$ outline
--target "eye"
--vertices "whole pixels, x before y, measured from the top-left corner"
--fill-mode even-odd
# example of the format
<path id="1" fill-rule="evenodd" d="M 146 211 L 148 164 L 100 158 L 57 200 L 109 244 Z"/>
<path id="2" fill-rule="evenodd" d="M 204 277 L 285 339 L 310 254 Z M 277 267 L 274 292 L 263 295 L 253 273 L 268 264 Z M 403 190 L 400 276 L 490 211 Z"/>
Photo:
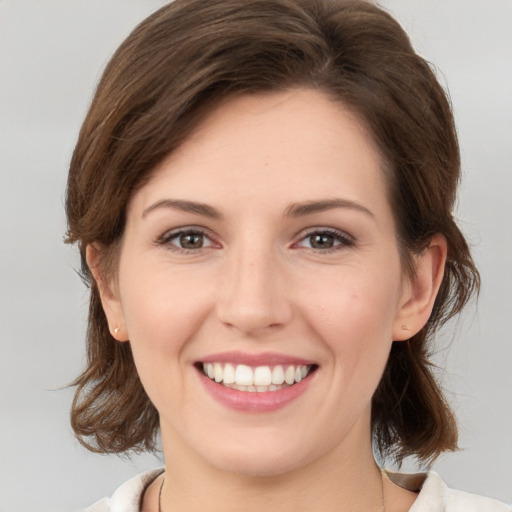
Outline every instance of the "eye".
<path id="1" fill-rule="evenodd" d="M 308 248 L 316 251 L 325 252 L 341 249 L 341 248 L 354 245 L 354 239 L 346 233 L 333 229 L 318 229 L 308 233 L 297 242 L 295 246 Z"/>
<path id="2" fill-rule="evenodd" d="M 180 248 L 187 249 L 198 249 L 203 247 L 205 242 L 205 238 L 204 234 L 200 233 L 183 233 L 176 237 L 176 241 Z"/>
<path id="3" fill-rule="evenodd" d="M 216 245 L 208 235 L 202 230 L 194 228 L 186 228 L 165 233 L 158 241 L 159 244 L 169 246 L 171 249 L 186 252 L 192 252 L 199 251 L 204 248 Z"/>

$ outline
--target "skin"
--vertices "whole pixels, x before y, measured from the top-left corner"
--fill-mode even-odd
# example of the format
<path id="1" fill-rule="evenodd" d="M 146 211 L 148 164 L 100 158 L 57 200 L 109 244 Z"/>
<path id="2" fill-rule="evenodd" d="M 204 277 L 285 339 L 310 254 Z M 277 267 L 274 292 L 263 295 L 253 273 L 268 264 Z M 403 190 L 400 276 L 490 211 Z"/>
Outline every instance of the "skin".
<path id="1" fill-rule="evenodd" d="M 353 113 L 316 90 L 296 89 L 272 94 L 246 96 L 228 100 L 203 121 L 193 135 L 156 169 L 151 179 L 131 198 L 115 279 L 107 280 L 99 270 L 100 246 L 88 247 L 88 261 L 100 286 L 104 308 L 114 336 L 121 342 L 130 341 L 142 383 L 160 414 L 163 447 L 166 458 L 166 477 L 161 506 L 164 511 L 294 510 L 361 510 L 380 510 L 382 502 L 381 475 L 372 456 L 370 427 L 371 399 L 385 366 L 392 341 L 408 339 L 427 322 L 442 277 L 447 243 L 437 235 L 423 254 L 415 256 L 416 275 L 411 281 L 403 275 L 381 156 L 364 126 Z M 254 355 L 270 351 L 314 361 L 318 368 L 304 393 L 280 410 L 256 414 L 233 410 L 217 402 L 205 391 L 194 363 L 211 354 L 235 350 Z M 408 510 L 416 496 L 384 479 L 386 511 Z M 183 250 L 184 234 L 191 227 L 203 230 L 198 248 Z M 147 491 L 143 510 L 158 510 L 159 479 Z M 316 211 L 289 214 L 292 207 L 321 201 L 324 206 Z M 191 211 L 175 200 L 199 202 L 211 208 Z M 321 237 L 325 245 L 316 246 L 313 233 Z M 334 198 L 343 200 L 326 206 Z"/>

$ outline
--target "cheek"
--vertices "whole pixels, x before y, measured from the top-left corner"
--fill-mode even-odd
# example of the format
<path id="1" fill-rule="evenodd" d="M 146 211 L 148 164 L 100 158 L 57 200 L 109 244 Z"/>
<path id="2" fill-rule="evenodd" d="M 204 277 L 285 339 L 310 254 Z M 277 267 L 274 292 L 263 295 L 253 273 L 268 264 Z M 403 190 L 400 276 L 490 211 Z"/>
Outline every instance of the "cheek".
<path id="1" fill-rule="evenodd" d="M 340 271 L 340 276 L 331 276 L 328 287 L 321 289 L 312 282 L 304 296 L 308 298 L 308 320 L 319 334 L 330 352 L 335 355 L 335 360 L 345 363 L 343 367 L 354 370 L 361 364 L 369 366 L 374 365 L 380 369 L 385 363 L 392 341 L 393 327 L 400 299 L 399 272 L 359 272 L 355 269 L 351 269 L 343 275 Z"/>
<path id="2" fill-rule="evenodd" d="M 199 273 L 182 272 L 172 268 L 165 262 L 151 262 L 145 265 L 127 258 L 123 267 L 130 270 L 121 276 L 120 282 L 124 284 L 121 291 L 122 306 L 127 330 L 135 354 L 148 350 L 147 357 L 158 358 L 157 353 L 174 353 L 180 351 L 208 315 L 211 305 L 211 290 L 204 286 L 204 277 Z M 130 269 L 138 268 L 136 274 Z"/>
<path id="3" fill-rule="evenodd" d="M 189 355 L 190 340 L 194 338 L 198 327 L 203 322 L 208 310 L 206 293 L 194 279 L 180 279 L 180 275 L 161 268 L 157 269 L 155 265 L 147 266 L 126 263 L 126 268 L 138 268 L 137 273 L 126 273 L 120 280 L 123 286 L 120 290 L 125 323 L 138 374 L 148 395 L 157 408 L 162 411 L 171 396 L 175 407 L 179 407 L 185 396 L 183 391 L 186 374 L 185 370 L 191 362 Z"/>
<path id="4" fill-rule="evenodd" d="M 370 275 L 358 278 L 351 275 L 330 280 L 329 286 L 321 289 L 314 285 L 309 288 L 306 294 L 309 298 L 310 303 L 319 315 L 318 323 L 325 325 L 328 330 L 353 330 L 360 333 L 370 330 L 377 334 L 391 333 L 391 328 L 398 309 L 400 291 L 395 281 L 384 277 L 380 279 Z"/>

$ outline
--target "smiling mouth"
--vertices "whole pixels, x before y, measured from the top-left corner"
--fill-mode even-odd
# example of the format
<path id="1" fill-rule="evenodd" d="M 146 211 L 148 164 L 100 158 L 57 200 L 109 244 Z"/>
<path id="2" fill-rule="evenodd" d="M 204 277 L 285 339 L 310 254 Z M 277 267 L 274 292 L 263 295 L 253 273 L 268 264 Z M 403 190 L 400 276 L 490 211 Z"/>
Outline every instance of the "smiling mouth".
<path id="1" fill-rule="evenodd" d="M 242 364 L 235 365 L 235 364 L 215 362 L 199 363 L 196 366 L 201 372 L 211 380 L 227 388 L 248 392 L 271 392 L 290 387 L 300 382 L 305 379 L 317 369 L 317 365 L 284 365 L 262 366 L 253 367 Z"/>

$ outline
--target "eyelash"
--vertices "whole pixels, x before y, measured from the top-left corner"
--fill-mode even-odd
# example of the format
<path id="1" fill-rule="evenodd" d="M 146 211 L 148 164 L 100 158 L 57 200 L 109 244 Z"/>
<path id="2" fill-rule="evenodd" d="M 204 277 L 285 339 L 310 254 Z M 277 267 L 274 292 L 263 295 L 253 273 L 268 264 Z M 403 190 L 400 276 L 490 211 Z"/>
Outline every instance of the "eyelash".
<path id="1" fill-rule="evenodd" d="M 198 254 L 207 248 L 215 245 L 216 243 L 206 231 L 200 228 L 191 227 L 189 228 L 183 228 L 165 233 L 157 240 L 157 244 L 165 246 L 171 250 L 175 251 L 181 254 Z M 195 235 L 203 237 L 203 244 L 205 240 L 209 240 L 211 244 L 194 249 L 180 247 L 172 242 L 183 236 L 187 236 L 191 236 Z"/>
<path id="2" fill-rule="evenodd" d="M 327 236 L 332 237 L 337 244 L 330 248 L 326 249 L 319 249 L 312 247 L 305 247 L 306 249 L 323 254 L 327 254 L 341 250 L 344 248 L 354 246 L 355 242 L 354 238 L 346 233 L 332 228 L 317 228 L 309 231 L 293 244 L 294 247 L 299 246 L 300 243 L 305 241 L 316 235 L 319 236 Z"/>
<path id="3" fill-rule="evenodd" d="M 191 227 L 189 228 L 183 228 L 165 233 L 156 241 L 157 245 L 162 245 L 181 254 L 199 254 L 205 249 L 217 245 L 211 236 L 204 230 L 200 228 Z M 341 231 L 331 228 L 317 228 L 309 231 L 301 237 L 298 241 L 293 243 L 292 247 L 300 247 L 300 244 L 314 236 L 325 236 L 332 237 L 336 244 L 329 248 L 325 249 L 320 249 L 312 247 L 304 247 L 305 249 L 319 253 L 326 254 L 338 251 L 344 248 L 353 246 L 356 242 L 351 236 Z M 180 247 L 172 242 L 183 236 L 193 236 L 195 235 L 202 237 L 204 245 L 204 240 L 209 240 L 210 244 L 196 248 L 188 248 Z"/>

